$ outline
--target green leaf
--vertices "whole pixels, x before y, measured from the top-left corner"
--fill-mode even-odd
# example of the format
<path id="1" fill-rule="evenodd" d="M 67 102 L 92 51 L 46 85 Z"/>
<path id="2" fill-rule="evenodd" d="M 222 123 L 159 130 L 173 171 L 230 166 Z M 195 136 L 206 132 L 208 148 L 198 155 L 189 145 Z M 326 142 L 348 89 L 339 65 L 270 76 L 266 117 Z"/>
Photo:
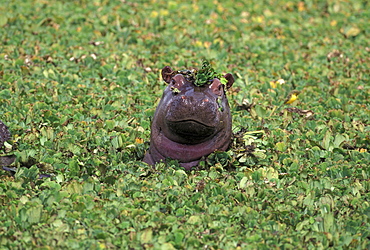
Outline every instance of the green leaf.
<path id="1" fill-rule="evenodd" d="M 199 225 L 202 221 L 201 217 L 199 216 L 193 215 L 191 216 L 190 216 L 187 222 L 188 223 L 194 225 Z"/>
<path id="2" fill-rule="evenodd" d="M 275 144 L 275 148 L 279 151 L 282 152 L 286 151 L 287 147 L 285 143 L 283 142 L 279 142 Z"/>
<path id="3" fill-rule="evenodd" d="M 322 144 L 323 148 L 329 151 L 333 150 L 332 149 L 332 145 L 331 141 L 332 139 L 332 135 L 329 130 L 327 130 L 324 137 L 322 141 Z"/>
<path id="4" fill-rule="evenodd" d="M 243 177 L 240 182 L 239 184 L 239 188 L 240 188 L 242 189 L 247 187 L 248 183 L 250 180 L 250 178 L 248 177 Z"/>
<path id="5" fill-rule="evenodd" d="M 153 230 L 150 228 L 148 228 L 141 232 L 140 239 L 141 242 L 144 243 L 151 243 L 153 239 Z"/>
<path id="6" fill-rule="evenodd" d="M 340 29 L 340 32 L 347 38 L 351 37 L 355 37 L 361 33 L 361 29 L 357 28 L 359 27 L 353 26 L 347 26 L 345 27 Z"/>
<path id="7" fill-rule="evenodd" d="M 334 148 L 340 148 L 341 144 L 347 140 L 348 140 L 348 136 L 344 134 L 345 135 L 339 134 L 338 133 L 335 137 L 334 142 L 333 144 Z"/>
<path id="8" fill-rule="evenodd" d="M 183 241 L 184 237 L 184 233 L 182 232 L 178 232 L 180 231 L 174 233 L 175 239 L 174 241 L 176 245 L 181 245 Z"/>
<path id="9" fill-rule="evenodd" d="M 160 248 L 162 250 L 175 250 L 176 249 L 171 243 L 165 242 L 167 243 L 163 243 Z"/>
<path id="10" fill-rule="evenodd" d="M 259 105 L 258 104 L 255 108 L 256 114 L 259 116 L 257 117 L 263 118 L 267 116 L 267 112 L 266 109 Z"/>
<path id="11" fill-rule="evenodd" d="M 6 25 L 8 21 L 8 19 L 4 14 L 0 16 L 0 27 L 2 27 Z"/>
<path id="12" fill-rule="evenodd" d="M 47 187 L 51 189 L 54 189 L 58 191 L 61 189 L 61 185 L 54 181 L 47 181 L 43 183 L 39 186 L 43 187 Z"/>
<path id="13" fill-rule="evenodd" d="M 40 221 L 42 209 L 42 207 L 41 205 L 37 205 L 37 206 L 32 207 L 27 211 L 27 215 L 29 223 L 33 224 L 41 222 Z"/>

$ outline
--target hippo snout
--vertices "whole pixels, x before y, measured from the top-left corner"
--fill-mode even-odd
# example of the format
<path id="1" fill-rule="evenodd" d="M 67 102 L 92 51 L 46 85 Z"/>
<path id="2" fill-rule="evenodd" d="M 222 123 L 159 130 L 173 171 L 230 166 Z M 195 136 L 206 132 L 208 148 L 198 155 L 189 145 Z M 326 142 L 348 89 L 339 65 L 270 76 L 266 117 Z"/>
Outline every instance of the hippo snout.
<path id="1" fill-rule="evenodd" d="M 165 120 L 171 122 L 179 122 L 189 120 L 193 120 L 203 124 L 211 127 L 216 126 L 219 121 L 218 106 L 217 102 L 208 100 L 210 99 L 206 97 L 199 99 L 189 96 L 181 96 L 178 98 L 174 99 L 168 107 L 165 117 Z"/>

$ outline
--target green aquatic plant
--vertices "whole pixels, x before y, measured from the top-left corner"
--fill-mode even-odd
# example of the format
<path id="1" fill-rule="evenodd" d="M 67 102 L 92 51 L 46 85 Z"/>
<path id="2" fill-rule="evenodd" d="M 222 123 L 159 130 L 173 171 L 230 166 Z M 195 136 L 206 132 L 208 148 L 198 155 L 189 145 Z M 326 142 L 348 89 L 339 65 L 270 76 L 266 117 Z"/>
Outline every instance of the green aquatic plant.
<path id="1" fill-rule="evenodd" d="M 225 85 L 227 84 L 227 80 L 225 79 L 221 73 L 216 73 L 215 71 L 210 64 L 208 60 L 204 59 L 203 58 L 202 67 L 199 71 L 196 72 L 194 84 L 197 86 L 202 86 L 213 80 L 215 78 L 216 78 L 220 79 L 221 83 Z"/>

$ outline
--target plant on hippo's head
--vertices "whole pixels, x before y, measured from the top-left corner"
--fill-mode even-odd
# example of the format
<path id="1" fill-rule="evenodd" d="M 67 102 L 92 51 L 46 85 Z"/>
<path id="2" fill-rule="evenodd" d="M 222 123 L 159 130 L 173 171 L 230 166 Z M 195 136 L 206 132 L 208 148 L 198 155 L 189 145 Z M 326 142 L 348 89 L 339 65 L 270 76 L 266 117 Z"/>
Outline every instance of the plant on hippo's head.
<path id="1" fill-rule="evenodd" d="M 202 66 L 203 67 L 199 70 L 198 71 L 195 76 L 195 80 L 194 84 L 197 86 L 202 86 L 215 78 L 218 78 L 221 82 L 222 84 L 226 85 L 227 83 L 226 77 L 225 79 L 222 74 L 218 73 L 216 73 L 214 69 L 211 66 L 209 62 L 205 59 L 203 59 Z"/>

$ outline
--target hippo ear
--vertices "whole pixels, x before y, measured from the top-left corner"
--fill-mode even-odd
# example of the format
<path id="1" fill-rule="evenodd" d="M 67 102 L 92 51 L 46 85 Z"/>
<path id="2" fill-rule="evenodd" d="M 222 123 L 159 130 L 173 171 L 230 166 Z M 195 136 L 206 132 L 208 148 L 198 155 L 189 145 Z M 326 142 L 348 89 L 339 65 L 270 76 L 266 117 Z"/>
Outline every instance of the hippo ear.
<path id="1" fill-rule="evenodd" d="M 165 66 L 162 70 L 162 72 L 161 72 L 163 80 L 167 83 L 171 83 L 170 82 L 172 78 L 173 71 L 172 71 L 171 67 L 167 66 Z"/>
<path id="2" fill-rule="evenodd" d="M 224 77 L 227 81 L 227 84 L 226 85 L 227 89 L 231 87 L 232 86 L 234 82 L 234 78 L 232 74 L 228 73 L 224 75 Z"/>

